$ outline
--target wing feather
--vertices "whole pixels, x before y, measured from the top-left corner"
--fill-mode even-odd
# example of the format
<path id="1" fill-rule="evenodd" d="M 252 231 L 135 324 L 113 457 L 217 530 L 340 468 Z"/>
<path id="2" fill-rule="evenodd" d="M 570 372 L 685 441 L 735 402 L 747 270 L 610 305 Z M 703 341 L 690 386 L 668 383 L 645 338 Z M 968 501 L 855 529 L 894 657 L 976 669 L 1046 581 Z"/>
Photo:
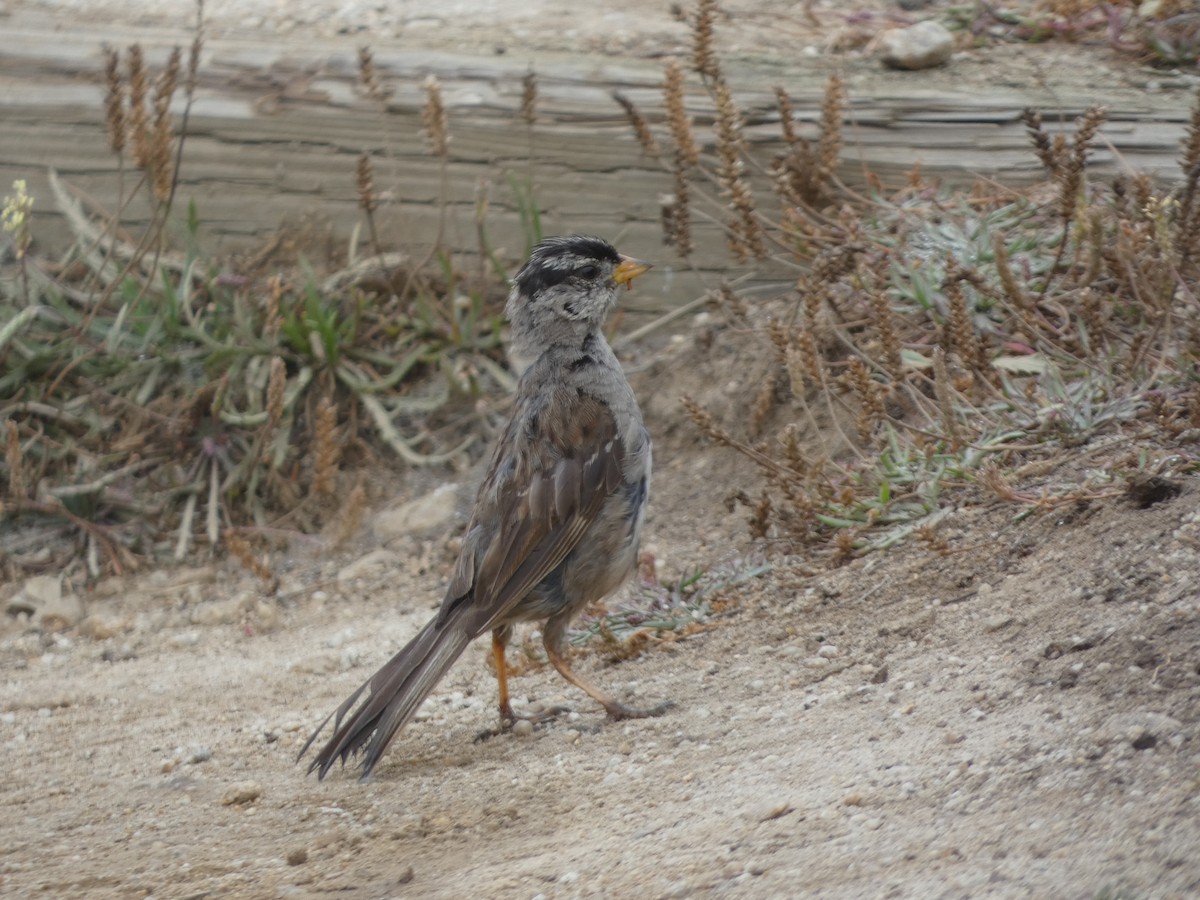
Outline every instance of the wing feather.
<path id="1" fill-rule="evenodd" d="M 472 610 L 463 617 L 470 631 L 477 635 L 502 623 L 515 607 L 574 550 L 602 510 L 604 503 L 621 482 L 625 452 L 609 407 L 593 397 L 556 392 L 545 409 L 514 431 L 516 465 L 491 468 L 501 476 L 493 483 L 483 485 L 468 534 L 477 535 L 471 561 L 461 559 L 441 613 L 469 601 Z M 487 534 L 474 526 L 481 522 L 497 523 Z M 470 589 L 465 591 L 467 568 L 474 561 Z"/>

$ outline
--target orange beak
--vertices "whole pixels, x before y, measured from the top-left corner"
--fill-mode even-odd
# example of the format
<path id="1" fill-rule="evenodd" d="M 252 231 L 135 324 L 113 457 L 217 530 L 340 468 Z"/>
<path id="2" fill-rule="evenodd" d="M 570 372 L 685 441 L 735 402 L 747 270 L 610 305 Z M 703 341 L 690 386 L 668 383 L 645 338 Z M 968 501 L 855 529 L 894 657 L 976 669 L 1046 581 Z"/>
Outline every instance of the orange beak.
<path id="1" fill-rule="evenodd" d="M 649 270 L 653 264 L 641 260 L 621 255 L 619 264 L 612 275 L 614 281 L 619 285 L 629 285 L 633 279 Z"/>

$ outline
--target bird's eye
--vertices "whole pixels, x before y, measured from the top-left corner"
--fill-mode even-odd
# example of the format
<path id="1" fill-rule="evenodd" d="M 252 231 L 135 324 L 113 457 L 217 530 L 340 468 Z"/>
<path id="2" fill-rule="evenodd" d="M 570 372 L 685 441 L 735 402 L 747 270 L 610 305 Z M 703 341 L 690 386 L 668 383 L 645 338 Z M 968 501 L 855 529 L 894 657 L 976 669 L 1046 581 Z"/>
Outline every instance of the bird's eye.
<path id="1" fill-rule="evenodd" d="M 587 264 L 576 269 L 576 273 L 578 276 L 588 280 L 594 279 L 598 275 L 599 271 L 598 266 L 591 264 Z"/>

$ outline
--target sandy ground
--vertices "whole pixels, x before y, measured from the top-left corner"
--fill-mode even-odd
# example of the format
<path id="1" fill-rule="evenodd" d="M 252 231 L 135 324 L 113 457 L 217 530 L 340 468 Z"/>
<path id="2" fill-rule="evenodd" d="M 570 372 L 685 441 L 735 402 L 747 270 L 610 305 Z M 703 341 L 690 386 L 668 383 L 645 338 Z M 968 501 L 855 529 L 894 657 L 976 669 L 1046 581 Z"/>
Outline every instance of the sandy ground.
<path id="1" fill-rule="evenodd" d="M 952 551 L 944 556 L 914 545 L 830 571 L 817 559 L 773 558 L 771 572 L 716 592 L 689 638 L 649 643 L 641 655 L 616 663 L 598 640 L 580 654 L 579 669 L 632 703 L 675 702 L 663 718 L 614 724 L 549 669 L 533 667 L 513 683 L 518 704 L 568 705 L 574 712 L 525 735 L 474 740 L 497 716 L 484 642 L 471 647 L 365 785 L 341 770 L 319 783 L 294 762 L 306 734 L 430 615 L 450 566 L 453 523 L 384 540 L 369 528 L 352 549 L 336 553 L 301 544 L 271 561 L 283 580 L 279 598 L 228 562 L 107 579 L 82 596 L 84 621 L 67 629 L 6 616 L 0 638 L 0 738 L 11 774 L 0 790 L 0 884 L 9 896 L 95 897 L 474 896 L 1188 897 L 1200 890 L 1200 665 L 1199 485 L 1185 480 L 1180 493 L 1149 505 L 1114 497 L 1021 519 L 1011 504 L 963 502 L 939 529 Z M 737 339 L 720 329 L 702 351 L 687 333 L 630 367 L 658 439 L 656 486 L 647 535 L 668 582 L 697 565 L 743 569 L 759 560 L 722 498 L 754 476 L 726 452 L 697 447 L 675 401 L 677 389 L 697 389 L 714 408 L 754 386 L 734 379 L 717 349 Z M 427 472 L 398 494 L 398 502 L 433 483 Z M 1131 447 L 1091 447 L 1090 465 Z M 644 593 L 626 592 L 613 605 L 645 603 Z"/>
<path id="2" fill-rule="evenodd" d="M 496 721 L 484 643 L 469 649 L 366 784 L 341 770 L 319 783 L 294 762 L 307 733 L 431 615 L 450 565 L 453 522 L 386 539 L 368 528 L 349 551 L 296 543 L 271 561 L 283 582 L 276 597 L 228 561 L 106 579 L 79 596 L 84 608 L 62 621 L 0 618 L 0 741 L 9 773 L 0 788 L 0 894 L 17 897 L 829 897 L 1184 897 L 1200 895 L 1200 520 L 1200 484 L 1188 479 L 1179 494 L 1148 505 L 1117 497 L 1022 518 L 999 501 L 961 505 L 943 527 L 950 554 L 910 546 L 830 571 L 820 560 L 773 558 L 770 573 L 720 591 L 687 639 L 649 643 L 642 655 L 615 663 L 597 641 L 580 654 L 579 668 L 631 703 L 675 702 L 664 718 L 611 724 L 551 670 L 534 666 L 513 683 L 519 703 L 568 705 L 575 711 L 523 737 L 474 738 Z M 728 452 L 700 446 L 675 401 L 685 389 L 732 410 L 753 386 L 733 358 L 735 336 L 709 327 L 702 347 L 690 329 L 628 360 L 656 442 L 657 473 L 646 535 L 668 581 L 698 565 L 742 568 L 758 559 L 741 519 L 723 504 L 731 489 L 757 482 Z M 286 4 L 209 4 L 226 27 L 276 27 Z M 55 14 L 174 16 L 170 4 L 40 4 Z M 452 473 L 387 473 L 400 502 L 425 493 Z M 667 10 L 621 3 L 611 13 L 682 36 Z M 429 4 L 377 4 L 374 15 L 423 17 Z M 589 35 L 613 32 L 606 12 L 577 26 Z M 1133 446 L 1087 458 L 1093 466 Z M 21 582 L 0 586 L 0 599 L 16 594 Z M 518 41 L 516 18 L 501 29 Z"/>

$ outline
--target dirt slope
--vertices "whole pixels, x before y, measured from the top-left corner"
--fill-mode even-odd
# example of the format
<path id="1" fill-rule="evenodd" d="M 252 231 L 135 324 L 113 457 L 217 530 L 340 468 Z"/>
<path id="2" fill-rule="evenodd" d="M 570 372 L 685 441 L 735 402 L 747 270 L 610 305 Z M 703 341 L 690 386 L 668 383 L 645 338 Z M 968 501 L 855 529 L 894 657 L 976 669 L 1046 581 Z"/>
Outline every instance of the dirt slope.
<path id="1" fill-rule="evenodd" d="M 332 557 L 301 546 L 274 563 L 284 574 L 283 601 L 265 597 L 249 577 L 224 564 L 106 580 L 85 597 L 87 620 L 60 634 L 8 617 L 0 643 L 0 736 L 10 773 L 0 790 L 0 884 L 11 896 L 360 896 L 364 897 L 785 896 L 1190 896 L 1200 889 L 1200 748 L 1200 609 L 1194 587 L 1200 577 L 1200 486 L 1186 481 L 1182 493 L 1145 506 L 1122 497 L 1023 519 L 1008 505 L 964 505 L 941 530 L 955 552 L 943 557 L 915 546 L 809 575 L 810 561 L 777 559 L 772 573 L 724 591 L 706 630 L 612 666 L 594 644 L 579 665 L 633 703 L 672 699 L 677 707 L 662 719 L 610 724 L 550 670 L 531 671 L 514 682 L 518 697 L 576 711 L 526 737 L 473 738 L 494 723 L 494 690 L 482 642 L 469 650 L 367 785 L 340 771 L 321 784 L 293 763 L 307 731 L 425 621 L 449 569 L 451 526 L 381 544 L 368 532 L 352 553 Z M 648 539 L 669 577 L 697 564 L 726 564 L 751 551 L 721 500 L 727 488 L 754 480 L 727 452 L 697 447 L 672 398 L 682 390 L 738 391 L 736 380 L 714 389 L 722 362 L 703 365 L 686 337 L 663 349 L 635 380 L 661 440 Z"/>

